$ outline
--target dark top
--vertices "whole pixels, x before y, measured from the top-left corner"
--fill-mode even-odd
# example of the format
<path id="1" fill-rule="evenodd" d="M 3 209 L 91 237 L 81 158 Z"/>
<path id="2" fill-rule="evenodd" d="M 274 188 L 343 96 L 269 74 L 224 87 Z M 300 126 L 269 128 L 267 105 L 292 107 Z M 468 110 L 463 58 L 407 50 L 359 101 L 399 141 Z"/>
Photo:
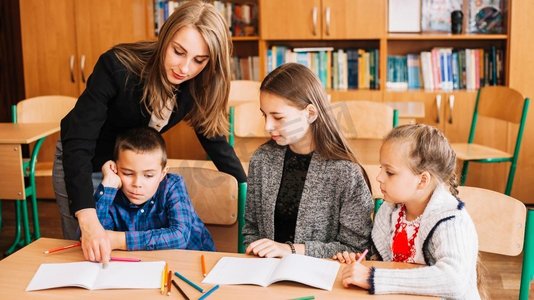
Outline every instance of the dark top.
<path id="1" fill-rule="evenodd" d="M 275 241 L 283 243 L 287 241 L 294 242 L 295 231 L 300 201 L 304 187 L 309 165 L 312 157 L 312 153 L 304 155 L 295 153 L 288 147 L 284 159 L 284 164 L 282 178 L 276 202 L 274 223 Z"/>
<path id="2" fill-rule="evenodd" d="M 141 102 L 143 87 L 138 76 L 128 72 L 126 68 L 116 57 L 112 49 L 101 55 L 96 65 L 93 72 L 88 79 L 85 91 L 81 95 L 72 111 L 61 121 L 61 137 L 63 149 L 63 164 L 65 175 L 65 180 L 71 213 L 86 208 L 95 208 L 95 202 L 93 198 L 92 172 L 100 172 L 102 164 L 113 158 L 113 150 L 116 137 L 131 128 L 148 126 L 151 115 Z M 196 135 L 207 153 L 219 170 L 232 175 L 240 182 L 246 182 L 246 175 L 233 149 L 227 142 L 225 136 L 220 136 L 209 139 L 197 131 Z M 176 96 L 178 108 L 173 111 L 167 125 L 161 129 L 162 133 L 173 127 L 189 113 L 193 106 L 193 101 L 188 88 L 188 82 L 181 84 Z"/>

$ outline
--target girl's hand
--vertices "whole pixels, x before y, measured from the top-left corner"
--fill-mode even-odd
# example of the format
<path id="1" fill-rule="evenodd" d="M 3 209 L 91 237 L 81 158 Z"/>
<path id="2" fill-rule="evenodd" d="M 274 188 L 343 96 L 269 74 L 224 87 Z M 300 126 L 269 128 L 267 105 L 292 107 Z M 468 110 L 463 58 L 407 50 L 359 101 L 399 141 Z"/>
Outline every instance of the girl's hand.
<path id="1" fill-rule="evenodd" d="M 265 257 L 269 258 L 274 257 L 283 257 L 292 253 L 289 245 L 284 243 L 280 243 L 273 241 L 269 239 L 261 239 L 251 243 L 246 250 L 246 254 L 250 254 L 255 255 L 261 257 Z"/>
<path id="2" fill-rule="evenodd" d="M 102 184 L 104 187 L 108 187 L 120 189 L 122 185 L 121 179 L 120 178 L 117 174 L 118 170 L 117 171 L 117 166 L 115 162 L 111 160 L 108 160 L 102 167 L 102 171 L 103 177 Z"/>
<path id="3" fill-rule="evenodd" d="M 337 260 L 341 263 L 351 264 L 352 263 L 357 261 L 362 255 L 361 253 L 357 253 L 345 251 L 344 252 L 340 252 L 336 254 L 332 257 L 332 259 Z M 362 261 L 365 260 L 365 256 L 362 260 Z"/>
<path id="4" fill-rule="evenodd" d="M 370 272 L 370 268 L 367 267 L 359 263 L 354 262 L 354 263 L 344 266 L 342 272 L 342 282 L 344 287 L 347 288 L 350 284 L 355 285 L 365 289 L 370 289 L 369 282 Z"/>

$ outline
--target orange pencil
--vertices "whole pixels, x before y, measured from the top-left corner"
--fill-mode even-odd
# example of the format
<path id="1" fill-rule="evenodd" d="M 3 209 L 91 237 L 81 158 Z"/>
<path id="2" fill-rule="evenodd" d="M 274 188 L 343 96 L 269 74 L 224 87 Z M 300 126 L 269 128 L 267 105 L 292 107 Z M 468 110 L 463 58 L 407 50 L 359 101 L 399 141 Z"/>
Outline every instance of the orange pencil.
<path id="1" fill-rule="evenodd" d="M 167 280 L 166 295 L 169 296 L 171 295 L 171 288 L 172 274 L 172 270 L 168 270 L 167 276 Z"/>
<path id="2" fill-rule="evenodd" d="M 48 254 L 64 250 L 76 247 L 81 246 L 81 242 L 78 242 L 73 244 L 61 247 L 51 249 L 44 251 L 44 254 Z"/>
<path id="3" fill-rule="evenodd" d="M 205 259 L 204 255 L 201 255 L 201 263 L 202 273 L 203 277 L 206 277 L 206 270 Z"/>

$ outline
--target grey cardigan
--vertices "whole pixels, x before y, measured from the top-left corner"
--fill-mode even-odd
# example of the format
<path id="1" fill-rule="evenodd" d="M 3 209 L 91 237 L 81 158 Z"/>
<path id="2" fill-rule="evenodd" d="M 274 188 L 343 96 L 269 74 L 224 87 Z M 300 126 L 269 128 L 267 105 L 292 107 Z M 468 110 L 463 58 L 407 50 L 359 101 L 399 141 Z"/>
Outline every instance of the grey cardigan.
<path id="1" fill-rule="evenodd" d="M 359 166 L 352 162 L 344 160 L 327 160 L 314 152 L 311 159 L 300 203 L 296 225 L 294 243 L 299 244 L 305 244 L 305 255 L 317 257 L 330 257 L 336 253 L 342 251 L 360 252 L 369 247 L 370 243 L 370 234 L 372 226 L 371 217 L 373 201 Z M 254 154 L 250 162 L 248 177 L 248 188 L 244 229 L 243 230 L 245 245 L 262 238 L 274 239 L 274 214 L 276 201 L 281 181 L 285 154 L 287 147 L 280 147 L 272 141 L 261 146 Z"/>
<path id="2" fill-rule="evenodd" d="M 480 299 L 477 287 L 477 273 L 476 269 L 478 253 L 478 240 L 475 227 L 468 213 L 464 208 L 464 204 L 449 193 L 445 186 L 440 185 L 436 189 L 423 213 L 420 223 L 419 237 L 424 241 L 422 245 L 426 267 L 405 270 L 397 269 L 374 269 L 370 279 L 371 287 L 370 292 L 378 294 L 401 293 L 438 296 L 448 299 Z M 375 246 L 384 261 L 392 261 L 391 245 L 396 217 L 392 216 L 396 205 L 385 201 L 377 213 L 372 233 L 372 239 Z"/>

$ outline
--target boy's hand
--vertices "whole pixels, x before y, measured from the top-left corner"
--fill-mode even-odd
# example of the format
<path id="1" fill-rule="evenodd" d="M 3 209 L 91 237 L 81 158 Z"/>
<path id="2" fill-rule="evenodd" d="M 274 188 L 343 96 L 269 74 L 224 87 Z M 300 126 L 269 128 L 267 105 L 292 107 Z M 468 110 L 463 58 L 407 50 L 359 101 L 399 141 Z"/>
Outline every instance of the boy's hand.
<path id="1" fill-rule="evenodd" d="M 347 288 L 350 284 L 355 285 L 365 289 L 369 289 L 370 288 L 369 284 L 369 280 L 371 269 L 359 263 L 356 262 L 351 264 L 344 266 L 342 272 L 342 282 L 344 287 Z"/>
<path id="2" fill-rule="evenodd" d="M 345 252 L 340 252 L 336 254 L 332 257 L 332 259 L 337 260 L 341 263 L 351 264 L 351 263 L 355 262 L 360 258 L 362 254 L 358 252 L 358 253 L 349 252 L 347 251 L 343 251 Z M 364 258 L 361 260 L 365 260 L 365 256 Z"/>
<path id="3" fill-rule="evenodd" d="M 102 184 L 104 187 L 108 187 L 120 189 L 122 185 L 121 179 L 120 178 L 117 174 L 118 170 L 117 171 L 117 166 L 115 162 L 111 160 L 108 160 L 102 167 L 102 171 L 103 177 Z"/>

